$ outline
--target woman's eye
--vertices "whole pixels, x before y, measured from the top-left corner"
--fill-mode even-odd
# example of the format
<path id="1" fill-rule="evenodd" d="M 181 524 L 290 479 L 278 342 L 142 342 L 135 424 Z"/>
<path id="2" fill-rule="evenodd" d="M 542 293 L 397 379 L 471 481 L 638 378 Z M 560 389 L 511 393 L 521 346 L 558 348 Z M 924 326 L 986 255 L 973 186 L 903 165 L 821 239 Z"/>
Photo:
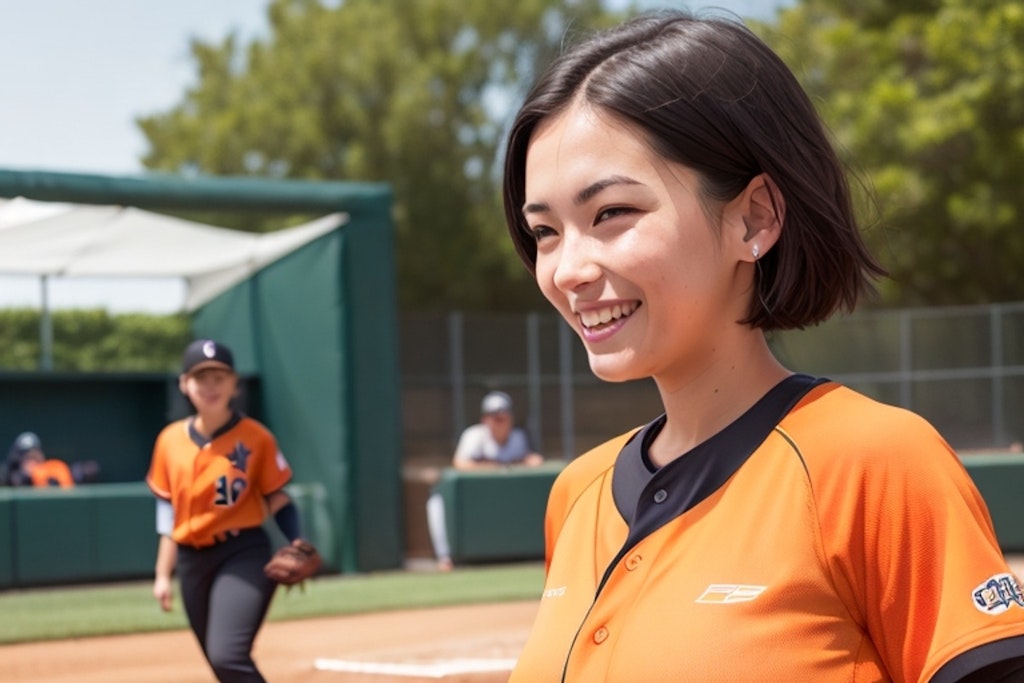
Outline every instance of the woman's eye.
<path id="1" fill-rule="evenodd" d="M 550 227 L 542 225 L 530 226 L 528 230 L 535 240 L 539 241 L 543 238 L 549 236 L 554 235 L 555 231 Z"/>
<path id="2" fill-rule="evenodd" d="M 618 206 L 614 207 L 609 207 L 601 210 L 596 216 L 594 222 L 595 225 L 601 222 L 618 216 L 627 214 L 633 211 L 631 208 L 622 206 Z"/>

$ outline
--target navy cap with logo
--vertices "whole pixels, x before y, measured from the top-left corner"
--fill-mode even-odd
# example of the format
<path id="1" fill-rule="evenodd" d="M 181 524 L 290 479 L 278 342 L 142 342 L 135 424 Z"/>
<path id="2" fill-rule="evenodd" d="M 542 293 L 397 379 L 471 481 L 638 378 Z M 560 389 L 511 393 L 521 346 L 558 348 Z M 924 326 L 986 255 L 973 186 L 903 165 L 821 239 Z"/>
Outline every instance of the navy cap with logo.
<path id="1" fill-rule="evenodd" d="M 188 375 L 207 368 L 219 368 L 234 371 L 233 354 L 227 346 L 210 339 L 199 339 L 194 341 L 186 348 L 183 358 L 182 373 Z"/>

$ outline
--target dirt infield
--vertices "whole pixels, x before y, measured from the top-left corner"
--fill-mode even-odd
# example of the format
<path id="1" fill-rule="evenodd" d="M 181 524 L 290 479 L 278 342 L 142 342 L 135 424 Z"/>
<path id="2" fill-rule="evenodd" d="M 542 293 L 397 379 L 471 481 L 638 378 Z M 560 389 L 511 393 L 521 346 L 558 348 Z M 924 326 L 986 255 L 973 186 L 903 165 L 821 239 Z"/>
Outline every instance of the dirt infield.
<path id="1" fill-rule="evenodd" d="M 426 683 L 433 680 L 448 683 L 502 683 L 508 679 L 508 663 L 515 659 L 524 644 L 536 610 L 537 601 L 448 607 L 267 623 L 259 635 L 255 650 L 256 659 L 269 683 Z M 162 633 L 80 639 L 0 646 L 0 679 L 5 683 L 209 683 L 213 679 L 189 630 Z M 1024 555 L 1007 557 L 1016 575 L 1024 577 Z M 317 669 L 318 659 L 321 667 L 333 666 L 344 671 Z M 457 671 L 461 663 L 475 672 Z M 483 671 L 489 663 L 498 670 Z"/>
<path id="2" fill-rule="evenodd" d="M 437 608 L 267 623 L 258 636 L 254 656 L 269 683 L 424 683 L 431 680 L 449 683 L 495 683 L 508 680 L 508 670 L 500 668 L 517 656 L 527 636 L 536 608 L 536 601 Z M 68 640 L 0 646 L 0 680 L 9 683 L 209 683 L 213 679 L 189 630 L 149 634 Z M 320 663 L 348 669 L 344 671 L 316 669 L 317 660 L 332 660 Z M 488 663 L 500 670 L 484 672 Z"/>

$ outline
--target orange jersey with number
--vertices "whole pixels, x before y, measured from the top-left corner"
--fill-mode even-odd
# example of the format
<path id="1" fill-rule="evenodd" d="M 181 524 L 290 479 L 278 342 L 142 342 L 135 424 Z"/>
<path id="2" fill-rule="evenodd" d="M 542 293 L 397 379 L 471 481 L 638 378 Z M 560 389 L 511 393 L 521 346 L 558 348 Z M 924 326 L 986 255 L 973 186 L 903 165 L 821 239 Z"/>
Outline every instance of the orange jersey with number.
<path id="1" fill-rule="evenodd" d="M 1024 595 L 1001 554 L 985 504 L 956 456 L 928 423 L 910 412 L 882 405 L 832 382 L 803 386 L 774 418 L 762 403 L 775 401 L 771 394 L 728 428 L 656 472 L 643 463 L 653 426 L 610 441 L 569 464 L 552 488 L 546 518 L 546 580 L 536 620 L 510 681 L 514 683 L 674 681 L 846 681 L 850 683 L 928 681 L 953 658 L 975 656 L 983 645 L 999 641 L 1019 657 L 1024 651 Z"/>
<path id="2" fill-rule="evenodd" d="M 170 501 L 174 510 L 173 540 L 179 543 L 199 547 L 212 545 L 226 533 L 262 525 L 267 513 L 264 497 L 282 488 L 291 479 L 291 468 L 279 450 L 276 440 L 267 428 L 252 418 L 242 417 L 205 443 L 191 428 L 192 418 L 172 423 L 163 429 L 155 443 L 147 484 L 157 496 Z"/>

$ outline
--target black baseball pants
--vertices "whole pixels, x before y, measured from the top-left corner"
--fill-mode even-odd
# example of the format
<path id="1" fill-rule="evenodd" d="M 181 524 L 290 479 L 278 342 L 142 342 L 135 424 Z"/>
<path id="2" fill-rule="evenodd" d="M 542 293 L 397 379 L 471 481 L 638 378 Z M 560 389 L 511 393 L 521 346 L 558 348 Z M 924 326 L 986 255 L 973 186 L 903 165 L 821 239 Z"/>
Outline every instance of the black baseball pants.
<path id="1" fill-rule="evenodd" d="M 190 626 L 218 680 L 222 683 L 266 683 L 251 656 L 255 637 L 264 620 L 277 584 L 264 576 L 263 569 L 271 555 L 269 538 L 262 528 L 251 528 L 212 546 L 199 549 L 184 545 L 179 546 L 177 570 L 184 605 Z"/>

